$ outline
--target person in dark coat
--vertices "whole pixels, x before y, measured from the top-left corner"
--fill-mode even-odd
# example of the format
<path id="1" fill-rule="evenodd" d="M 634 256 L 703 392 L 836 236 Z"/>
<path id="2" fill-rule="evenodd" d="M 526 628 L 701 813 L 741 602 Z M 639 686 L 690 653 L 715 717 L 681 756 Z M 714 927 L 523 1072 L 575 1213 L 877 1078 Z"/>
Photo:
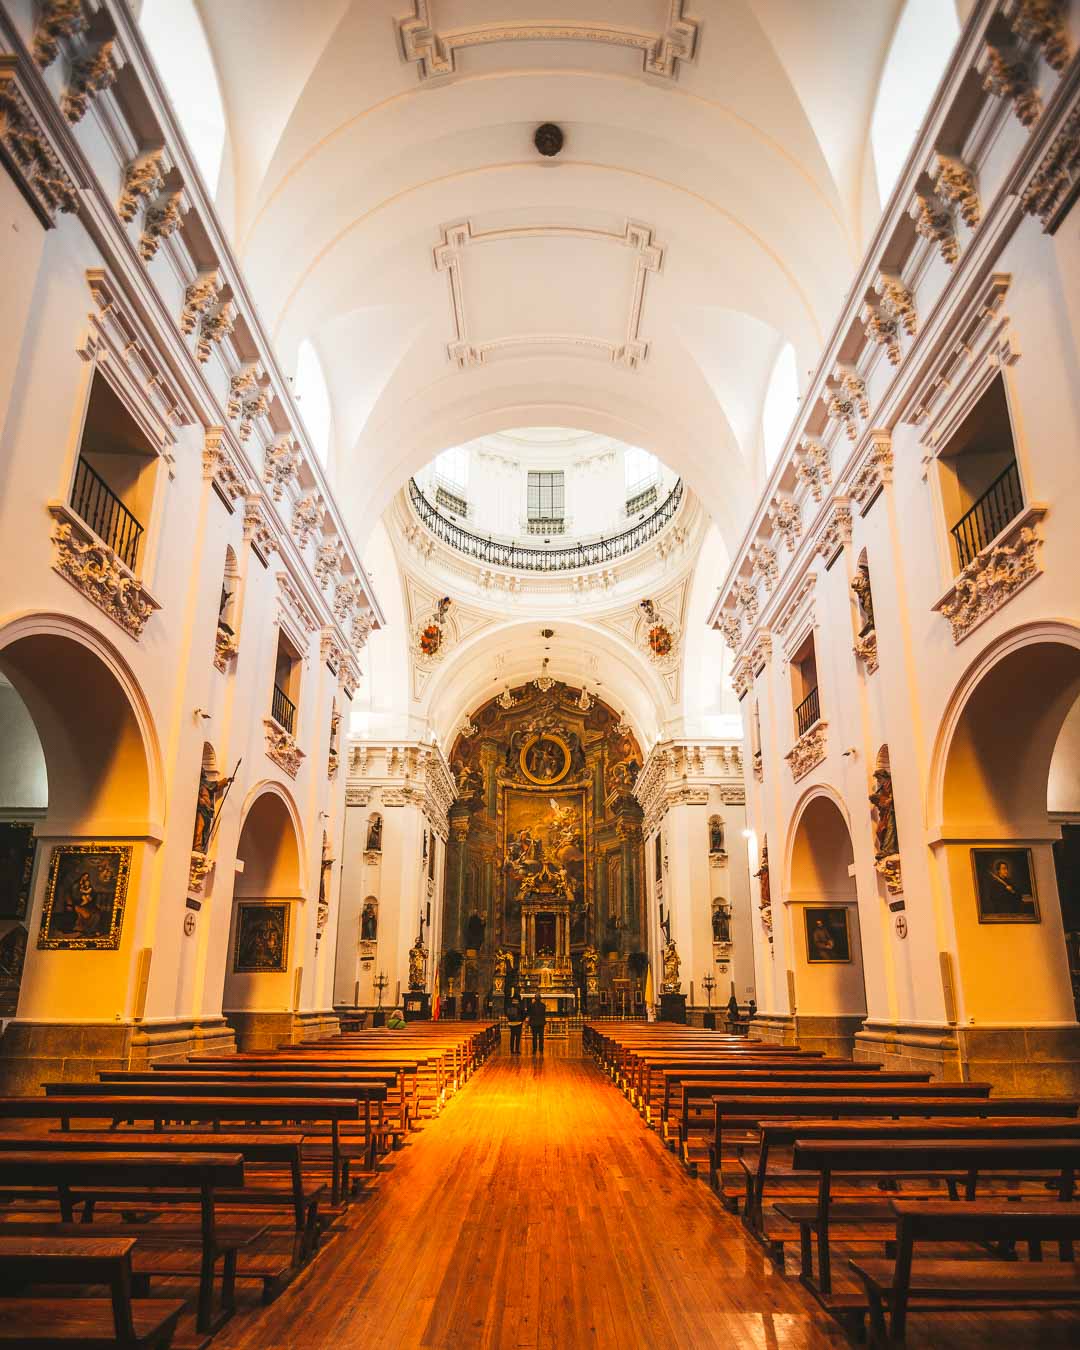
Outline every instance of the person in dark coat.
<path id="1" fill-rule="evenodd" d="M 509 1053 L 520 1055 L 525 1011 L 523 1003 L 515 994 L 508 1002 L 506 1012 L 510 1035 Z"/>
<path id="2" fill-rule="evenodd" d="M 538 992 L 528 1006 L 527 1015 L 532 1037 L 532 1053 L 543 1055 L 544 1045 L 544 1032 L 547 1016 L 547 1010 Z"/>

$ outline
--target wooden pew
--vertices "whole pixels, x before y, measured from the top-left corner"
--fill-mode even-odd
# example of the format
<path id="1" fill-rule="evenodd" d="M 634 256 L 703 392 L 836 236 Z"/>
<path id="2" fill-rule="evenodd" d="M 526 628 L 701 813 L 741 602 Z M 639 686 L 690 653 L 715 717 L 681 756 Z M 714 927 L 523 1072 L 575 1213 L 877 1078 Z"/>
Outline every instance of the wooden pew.
<path id="1" fill-rule="evenodd" d="M 168 1350 L 185 1303 L 181 1299 L 133 1298 L 132 1251 L 136 1244 L 134 1238 L 72 1237 L 7 1237 L 0 1232 L 0 1261 L 6 1278 L 30 1286 L 69 1285 L 107 1287 L 109 1298 L 50 1296 L 0 1296 L 0 1343 L 27 1347 L 66 1344 L 90 1350 L 118 1347 L 122 1350 Z"/>
<path id="2" fill-rule="evenodd" d="M 911 1174 L 925 1176 L 943 1172 L 962 1172 L 974 1179 L 983 1171 L 1029 1173 L 1035 1170 L 1058 1173 L 1059 1200 L 1072 1199 L 1075 1170 L 1080 1163 L 1080 1139 L 984 1139 L 962 1140 L 939 1138 L 928 1140 L 795 1140 L 793 1152 L 793 1169 L 818 1174 L 816 1217 L 811 1227 L 817 1239 L 818 1263 L 817 1287 L 824 1296 L 831 1292 L 829 1233 L 832 1180 L 834 1174 L 863 1175 L 875 1180 Z"/>
<path id="3" fill-rule="evenodd" d="M 355 1099 L 240 1096 L 219 1098 L 180 1094 L 172 1096 L 124 1095 L 104 1091 L 96 1095 L 57 1095 L 50 1097 L 0 1097 L 0 1119 L 59 1120 L 63 1129 L 69 1128 L 71 1120 L 150 1121 L 158 1131 L 166 1121 L 202 1122 L 219 1129 L 225 1123 L 262 1124 L 270 1121 L 285 1124 L 328 1123 L 331 1131 L 332 1159 L 332 1204 L 337 1205 L 347 1184 L 340 1141 L 340 1124 L 360 1119 L 360 1103 Z"/>
<path id="4" fill-rule="evenodd" d="M 89 1130 L 53 1131 L 46 1135 L 0 1134 L 0 1153 L 24 1150 L 43 1143 L 51 1150 L 84 1151 L 113 1151 L 122 1146 L 125 1151 L 239 1153 L 245 1162 L 244 1188 L 239 1193 L 220 1188 L 216 1196 L 221 1207 L 237 1206 L 258 1209 L 282 1209 L 290 1213 L 297 1237 L 297 1259 L 303 1261 L 316 1250 L 320 1233 L 318 1206 L 326 1191 L 324 1183 L 304 1181 L 302 1155 L 304 1136 L 298 1133 L 221 1133 L 216 1131 L 142 1133 L 129 1130 L 100 1132 Z M 277 1268 L 259 1271 L 257 1277 L 264 1280 L 264 1302 L 278 1291 L 274 1286 L 266 1287 L 265 1282 L 279 1278 L 281 1271 Z M 268 1186 L 251 1166 L 272 1166 Z"/>
<path id="5" fill-rule="evenodd" d="M 746 1092 L 713 1096 L 714 1133 L 709 1155 L 709 1180 L 731 1209 L 733 1197 L 723 1185 L 724 1131 L 754 1129 L 767 1120 L 803 1119 L 808 1120 L 832 1120 L 875 1117 L 886 1119 L 913 1117 L 976 1116 L 980 1117 L 1015 1116 L 1077 1117 L 1077 1104 L 1030 1098 L 973 1098 L 948 1094 L 951 1084 L 941 1083 L 939 1096 L 913 1096 L 899 1094 L 885 1097 L 854 1094 L 846 1099 L 803 1093 L 780 1096 Z"/>
<path id="6" fill-rule="evenodd" d="M 868 1297 L 873 1344 L 882 1345 L 904 1342 L 908 1311 L 946 1308 L 954 1310 L 1080 1308 L 1080 1266 L 1070 1255 L 1080 1235 L 1080 1204 L 1055 1202 L 984 1201 L 942 1204 L 894 1201 L 896 1259 L 892 1260 L 852 1260 L 849 1264 L 862 1281 Z M 991 1241 L 1009 1244 L 1027 1242 L 1034 1258 L 1027 1262 L 974 1259 L 914 1260 L 915 1244 L 982 1243 Z M 1058 1242 L 1060 1262 L 1050 1263 L 1041 1261 L 1041 1243 Z M 885 1308 L 891 1312 L 891 1328 L 886 1329 Z"/>
<path id="7" fill-rule="evenodd" d="M 56 1192 L 63 1223 L 72 1223 L 74 1206 L 80 1195 L 151 1189 L 197 1191 L 200 1197 L 202 1235 L 197 1320 L 199 1331 L 214 1331 L 230 1317 L 235 1309 L 234 1286 L 237 1253 L 242 1241 L 221 1238 L 216 1229 L 215 1194 L 218 1187 L 239 1188 L 243 1183 L 243 1160 L 238 1153 L 106 1152 L 52 1150 L 43 1146 L 32 1150 L 0 1153 L 0 1189 L 18 1196 L 43 1192 Z M 216 1321 L 213 1316 L 213 1279 L 218 1259 L 223 1262 L 221 1310 Z"/>

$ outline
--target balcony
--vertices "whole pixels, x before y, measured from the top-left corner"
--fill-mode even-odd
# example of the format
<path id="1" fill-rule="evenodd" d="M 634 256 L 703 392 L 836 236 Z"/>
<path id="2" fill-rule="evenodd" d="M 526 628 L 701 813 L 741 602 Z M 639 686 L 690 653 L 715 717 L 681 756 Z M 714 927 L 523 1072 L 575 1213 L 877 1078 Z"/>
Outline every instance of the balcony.
<path id="1" fill-rule="evenodd" d="M 276 723 L 292 736 L 295 732 L 296 707 L 283 690 L 275 683 L 273 691 L 271 715 Z"/>
<path id="2" fill-rule="evenodd" d="M 795 709 L 798 737 L 804 736 L 809 729 L 820 720 L 819 689 L 815 686 L 799 705 Z"/>
<path id="3" fill-rule="evenodd" d="M 979 553 L 1012 521 L 1020 514 L 1024 506 L 1017 465 L 1014 460 L 993 481 L 965 514 L 951 529 L 960 570 L 968 566 Z"/>
<path id="4" fill-rule="evenodd" d="M 77 464 L 70 505 L 78 515 L 133 573 L 136 569 L 143 526 L 89 464 L 86 460 L 80 457 Z"/>

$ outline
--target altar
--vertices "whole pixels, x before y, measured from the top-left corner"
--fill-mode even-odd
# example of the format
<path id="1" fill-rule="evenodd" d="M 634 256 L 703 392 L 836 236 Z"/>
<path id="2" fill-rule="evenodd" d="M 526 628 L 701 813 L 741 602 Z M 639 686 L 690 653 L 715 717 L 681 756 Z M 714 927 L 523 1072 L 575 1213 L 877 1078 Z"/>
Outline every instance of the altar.
<path id="1" fill-rule="evenodd" d="M 571 912 L 573 893 L 562 870 L 544 861 L 526 875 L 521 888 L 521 916 L 520 965 L 523 998 L 531 998 L 538 992 L 550 1013 L 569 1012 L 574 1007 L 575 991 L 571 953 Z"/>

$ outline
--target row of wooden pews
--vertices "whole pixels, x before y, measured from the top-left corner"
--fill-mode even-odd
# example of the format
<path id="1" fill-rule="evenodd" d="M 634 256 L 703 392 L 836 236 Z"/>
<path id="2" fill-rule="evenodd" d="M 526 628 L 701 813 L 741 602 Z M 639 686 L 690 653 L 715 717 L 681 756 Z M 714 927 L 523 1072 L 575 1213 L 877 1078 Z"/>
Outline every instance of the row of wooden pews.
<path id="1" fill-rule="evenodd" d="M 418 1023 L 402 1031 L 357 1032 L 256 1054 L 194 1057 L 141 1070 L 103 1070 L 95 1083 L 45 1082 L 43 1096 L 0 1098 L 0 1248 L 8 1258 L 0 1298 L 0 1343 L 202 1347 L 242 1303 L 236 1292 L 250 1283 L 268 1304 L 327 1245 L 361 1187 L 374 1184 L 390 1156 L 422 1122 L 439 1112 L 498 1045 L 498 1024 Z M 56 1297 L 54 1286 L 79 1287 L 80 1297 Z M 187 1317 L 188 1299 L 171 1294 L 194 1290 L 193 1319 Z"/>
<path id="2" fill-rule="evenodd" d="M 584 1028 L 584 1046 L 690 1171 L 705 1178 L 782 1270 L 789 1250 L 796 1253 L 798 1276 L 829 1311 L 860 1335 L 868 1318 L 874 1344 L 903 1342 L 909 1312 L 956 1311 L 989 1316 L 996 1310 L 1080 1310 L 1080 1270 L 1073 1247 L 1080 1234 L 1074 1175 L 1080 1162 L 1080 1125 L 1075 1101 L 994 1097 L 988 1083 L 930 1081 L 929 1073 L 901 1071 L 684 1027 L 611 1024 Z M 1043 1259 L 1046 1244 L 1053 1246 L 1057 1260 Z"/>

